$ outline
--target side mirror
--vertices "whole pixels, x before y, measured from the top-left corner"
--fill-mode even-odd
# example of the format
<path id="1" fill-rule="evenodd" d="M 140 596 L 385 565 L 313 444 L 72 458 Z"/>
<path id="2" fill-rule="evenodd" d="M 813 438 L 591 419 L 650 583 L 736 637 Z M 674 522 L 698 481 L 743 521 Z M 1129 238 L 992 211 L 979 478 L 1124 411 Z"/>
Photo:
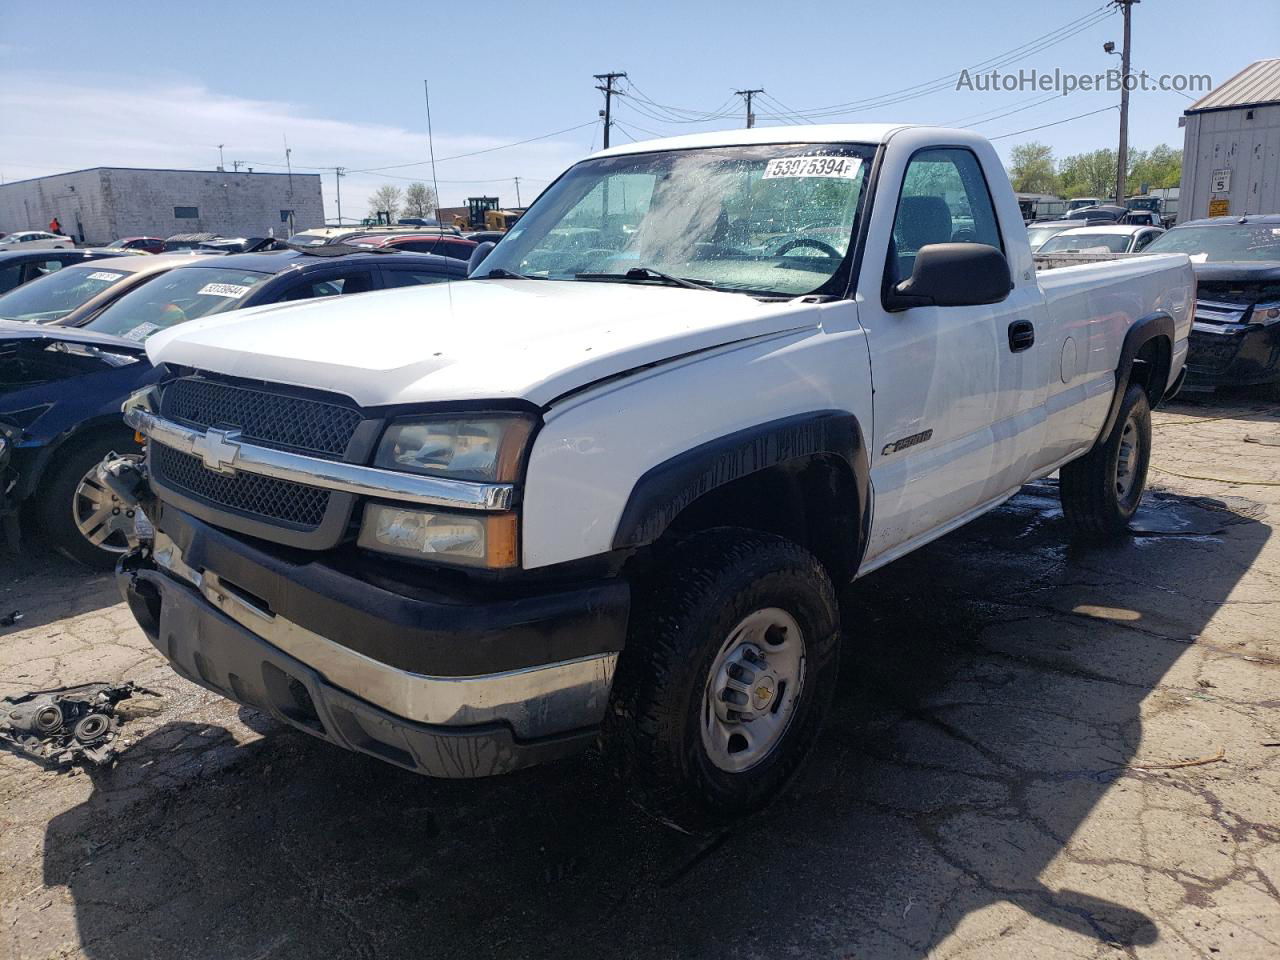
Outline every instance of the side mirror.
<path id="1" fill-rule="evenodd" d="M 972 243 L 938 243 L 922 246 L 916 255 L 911 277 L 888 289 L 884 297 L 884 307 L 893 313 L 918 306 L 967 306 L 997 303 L 1005 300 L 1013 286 L 1009 266 L 1003 254 L 991 245 Z"/>
<path id="2" fill-rule="evenodd" d="M 496 245 L 493 241 L 486 241 L 479 244 L 473 249 L 468 262 L 468 276 L 472 275 L 486 258 Z"/>

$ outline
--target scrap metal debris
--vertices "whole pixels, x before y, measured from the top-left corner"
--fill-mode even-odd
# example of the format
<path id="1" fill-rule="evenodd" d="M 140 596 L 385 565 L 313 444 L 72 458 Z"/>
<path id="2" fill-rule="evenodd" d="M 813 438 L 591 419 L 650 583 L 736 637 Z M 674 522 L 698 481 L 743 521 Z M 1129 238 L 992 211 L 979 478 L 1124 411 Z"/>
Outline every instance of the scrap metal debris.
<path id="1" fill-rule="evenodd" d="M 19 753 L 50 766 L 64 767 L 86 760 L 98 765 L 111 763 L 121 748 L 117 741 L 121 720 L 116 714 L 116 704 L 137 694 L 158 695 L 129 681 L 123 684 L 95 683 L 36 692 L 0 700 L 0 741 Z"/>

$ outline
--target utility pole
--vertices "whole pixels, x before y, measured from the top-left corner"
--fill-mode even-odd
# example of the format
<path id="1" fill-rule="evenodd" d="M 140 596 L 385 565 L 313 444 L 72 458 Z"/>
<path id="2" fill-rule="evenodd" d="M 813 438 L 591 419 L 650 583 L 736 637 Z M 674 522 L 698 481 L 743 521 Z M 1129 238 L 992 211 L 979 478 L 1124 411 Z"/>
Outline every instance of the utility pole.
<path id="1" fill-rule="evenodd" d="M 288 172 L 288 192 L 291 199 L 293 196 L 293 190 L 291 164 L 291 150 L 287 145 L 287 140 L 286 143 L 285 152 L 286 160 L 286 164 Z"/>
<path id="2" fill-rule="evenodd" d="M 766 92 L 761 88 L 734 91 L 735 94 L 744 97 L 746 109 L 746 128 L 750 129 L 754 127 L 755 118 L 752 109 L 752 100 L 754 95 Z"/>
<path id="3" fill-rule="evenodd" d="M 219 171 L 223 171 L 225 167 L 223 152 L 224 144 L 218 144 L 219 154 Z"/>
<path id="4" fill-rule="evenodd" d="M 245 161 L 239 160 L 232 160 L 233 168 L 233 172 L 239 173 L 239 167 L 245 163 Z"/>
<path id="5" fill-rule="evenodd" d="M 1120 8 L 1123 18 L 1123 40 L 1121 56 L 1121 90 L 1119 140 L 1117 162 L 1116 191 L 1116 205 L 1124 206 L 1126 188 L 1127 166 L 1129 89 L 1128 82 L 1130 72 L 1131 6 L 1141 0 L 1111 0 Z"/>
<path id="6" fill-rule="evenodd" d="M 345 168 L 341 167 L 334 167 L 335 177 L 335 181 L 337 204 L 337 221 L 340 226 L 342 224 L 341 205 L 340 179 L 345 175 Z"/>
<path id="7" fill-rule="evenodd" d="M 517 207 L 522 207 L 520 191 L 520 178 L 517 176 L 513 178 L 517 199 Z"/>
<path id="8" fill-rule="evenodd" d="M 610 145 L 610 131 L 612 123 L 611 112 L 611 101 L 613 95 L 623 95 L 614 86 L 614 80 L 627 77 L 626 72 L 610 72 L 605 74 L 593 75 L 598 81 L 602 81 L 604 85 L 595 87 L 605 94 L 605 108 L 601 115 L 604 121 L 603 138 L 603 148 L 607 149 Z"/>

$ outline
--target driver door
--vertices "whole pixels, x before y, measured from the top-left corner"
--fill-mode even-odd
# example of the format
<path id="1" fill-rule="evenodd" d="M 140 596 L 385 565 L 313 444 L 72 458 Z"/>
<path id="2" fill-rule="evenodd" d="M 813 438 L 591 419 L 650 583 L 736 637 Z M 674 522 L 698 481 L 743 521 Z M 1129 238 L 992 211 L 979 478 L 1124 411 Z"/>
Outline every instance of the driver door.
<path id="1" fill-rule="evenodd" d="M 860 318 L 868 334 L 874 381 L 871 477 L 875 495 L 875 517 L 866 560 L 886 562 L 927 537 L 1013 489 L 1025 479 L 1026 444 L 1042 424 L 1043 356 L 1039 343 L 1013 350 L 1009 327 L 1040 316 L 1041 296 L 1034 282 L 1019 282 L 1002 303 L 972 306 L 921 306 L 895 312 L 886 311 L 880 296 L 870 295 L 860 306 Z M 868 254 L 868 263 L 883 263 L 886 288 L 910 276 L 919 248 L 934 243 L 975 242 L 1006 250 L 992 199 L 976 155 L 964 148 L 928 148 L 913 154 L 904 172 L 889 249 Z"/>

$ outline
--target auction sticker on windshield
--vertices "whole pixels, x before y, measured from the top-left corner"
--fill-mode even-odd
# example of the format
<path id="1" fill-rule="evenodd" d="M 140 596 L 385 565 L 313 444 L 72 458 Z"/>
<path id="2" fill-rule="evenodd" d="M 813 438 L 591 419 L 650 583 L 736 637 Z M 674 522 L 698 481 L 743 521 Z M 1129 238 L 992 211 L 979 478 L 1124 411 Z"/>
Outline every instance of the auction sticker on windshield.
<path id="1" fill-rule="evenodd" d="M 223 283 L 209 283 L 197 291 L 197 295 L 203 295 L 218 296 L 230 298 L 240 298 L 250 291 L 251 287 L 242 285 Z"/>
<path id="2" fill-rule="evenodd" d="M 143 322 L 121 335 L 123 339 L 139 342 L 143 341 L 149 335 L 160 328 L 158 324 L 150 322 Z"/>
<path id="3" fill-rule="evenodd" d="M 837 156 L 805 155 L 805 156 L 771 159 L 767 164 L 762 179 L 814 177 L 845 179 L 853 179 L 857 177 L 862 162 L 860 158 Z"/>
<path id="4" fill-rule="evenodd" d="M 113 282 L 122 278 L 124 274 L 102 271 L 90 273 L 86 279 L 109 282 Z"/>

